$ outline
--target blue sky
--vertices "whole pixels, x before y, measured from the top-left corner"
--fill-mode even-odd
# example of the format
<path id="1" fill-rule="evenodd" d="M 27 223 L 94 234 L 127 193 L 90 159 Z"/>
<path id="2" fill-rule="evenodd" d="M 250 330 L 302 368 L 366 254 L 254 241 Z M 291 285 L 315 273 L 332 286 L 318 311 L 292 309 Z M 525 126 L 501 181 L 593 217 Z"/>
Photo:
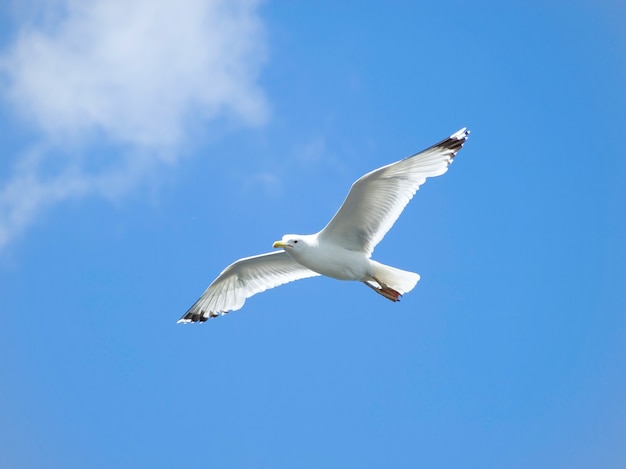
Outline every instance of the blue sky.
<path id="1" fill-rule="evenodd" d="M 626 38 L 622 24 L 626 9 L 618 2 L 387 2 L 187 2 L 135 1 L 44 2 L 12 2 L 0 12 L 0 143 L 3 149 L 0 164 L 0 465 L 4 467 L 314 467 L 625 467 L 626 391 L 625 161 L 622 141 L 626 122 Z M 418 286 L 395 305 L 361 285 L 319 278 L 300 281 L 250 298 L 242 310 L 201 325 L 176 325 L 176 321 L 226 265 L 240 257 L 266 252 L 285 233 L 312 233 L 325 226 L 358 176 L 429 146 L 466 125 L 473 134 L 446 175 L 428 180 L 374 253 L 376 260 L 422 274 Z"/>

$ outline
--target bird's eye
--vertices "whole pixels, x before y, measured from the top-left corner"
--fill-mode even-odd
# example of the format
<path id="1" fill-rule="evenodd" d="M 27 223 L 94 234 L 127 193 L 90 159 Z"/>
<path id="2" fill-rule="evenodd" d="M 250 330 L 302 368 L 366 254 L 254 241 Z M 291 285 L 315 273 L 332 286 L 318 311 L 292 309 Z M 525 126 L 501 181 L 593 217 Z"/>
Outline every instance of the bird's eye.
<path id="1" fill-rule="evenodd" d="M 298 240 L 294 240 L 294 244 L 297 244 L 298 242 Z"/>

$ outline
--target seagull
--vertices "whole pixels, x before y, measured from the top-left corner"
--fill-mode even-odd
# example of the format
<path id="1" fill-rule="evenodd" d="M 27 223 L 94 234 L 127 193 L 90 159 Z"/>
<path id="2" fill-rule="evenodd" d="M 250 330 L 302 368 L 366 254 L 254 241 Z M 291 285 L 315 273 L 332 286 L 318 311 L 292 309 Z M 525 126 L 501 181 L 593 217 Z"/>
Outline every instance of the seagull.
<path id="1" fill-rule="evenodd" d="M 240 259 L 229 266 L 211 283 L 202 295 L 181 318 L 178 323 L 204 322 L 208 319 L 241 309 L 247 298 L 264 291 L 292 281 L 322 275 L 341 280 L 360 281 L 382 296 L 394 302 L 399 301 L 402 295 L 412 290 L 420 279 L 419 274 L 382 264 L 371 259 L 374 249 L 398 218 L 405 207 L 426 179 L 444 174 L 471 132 L 464 127 L 447 138 L 423 151 L 365 174 L 354 183 L 342 205 L 327 225 L 316 234 L 304 235 L 288 234 L 272 244 L 278 251 Z"/>

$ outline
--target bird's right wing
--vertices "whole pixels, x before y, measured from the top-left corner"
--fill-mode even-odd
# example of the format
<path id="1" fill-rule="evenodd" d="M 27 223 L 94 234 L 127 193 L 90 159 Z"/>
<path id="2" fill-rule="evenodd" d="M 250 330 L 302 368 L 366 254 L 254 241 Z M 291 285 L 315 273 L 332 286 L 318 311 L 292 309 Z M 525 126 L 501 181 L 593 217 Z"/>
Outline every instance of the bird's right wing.
<path id="1" fill-rule="evenodd" d="M 297 263 L 284 250 L 241 259 L 228 266 L 209 286 L 203 294 L 178 322 L 186 323 L 191 322 L 205 321 L 210 318 L 240 309 L 244 304 L 246 299 L 256 294 L 286 283 L 305 278 L 318 276 L 319 274 Z"/>

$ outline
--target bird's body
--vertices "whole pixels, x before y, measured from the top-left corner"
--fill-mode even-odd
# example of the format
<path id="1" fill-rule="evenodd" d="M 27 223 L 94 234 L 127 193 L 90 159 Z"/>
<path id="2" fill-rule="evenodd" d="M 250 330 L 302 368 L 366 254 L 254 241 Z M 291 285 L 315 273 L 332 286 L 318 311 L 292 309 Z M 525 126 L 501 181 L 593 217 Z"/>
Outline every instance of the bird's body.
<path id="1" fill-rule="evenodd" d="M 326 242 L 316 234 L 312 235 L 287 235 L 283 239 L 299 241 L 291 247 L 286 242 L 285 251 L 290 257 L 298 263 L 319 274 L 340 280 L 360 280 L 366 277 L 371 270 L 370 259 L 360 251 L 351 251 L 335 244 Z"/>
<path id="2" fill-rule="evenodd" d="M 284 250 L 238 260 L 223 271 L 179 322 L 198 322 L 241 308 L 248 297 L 273 287 L 299 279 L 321 275 L 341 280 L 360 281 L 384 297 L 395 302 L 404 294 L 412 290 L 421 277 L 417 274 L 381 264 L 371 259 L 373 249 L 391 227 L 419 187 L 427 178 L 443 174 L 469 135 L 469 131 L 461 129 L 450 137 L 419 153 L 366 174 L 354 183 L 345 201 L 326 227 L 316 234 L 306 235 L 286 235 L 272 246 Z"/>

